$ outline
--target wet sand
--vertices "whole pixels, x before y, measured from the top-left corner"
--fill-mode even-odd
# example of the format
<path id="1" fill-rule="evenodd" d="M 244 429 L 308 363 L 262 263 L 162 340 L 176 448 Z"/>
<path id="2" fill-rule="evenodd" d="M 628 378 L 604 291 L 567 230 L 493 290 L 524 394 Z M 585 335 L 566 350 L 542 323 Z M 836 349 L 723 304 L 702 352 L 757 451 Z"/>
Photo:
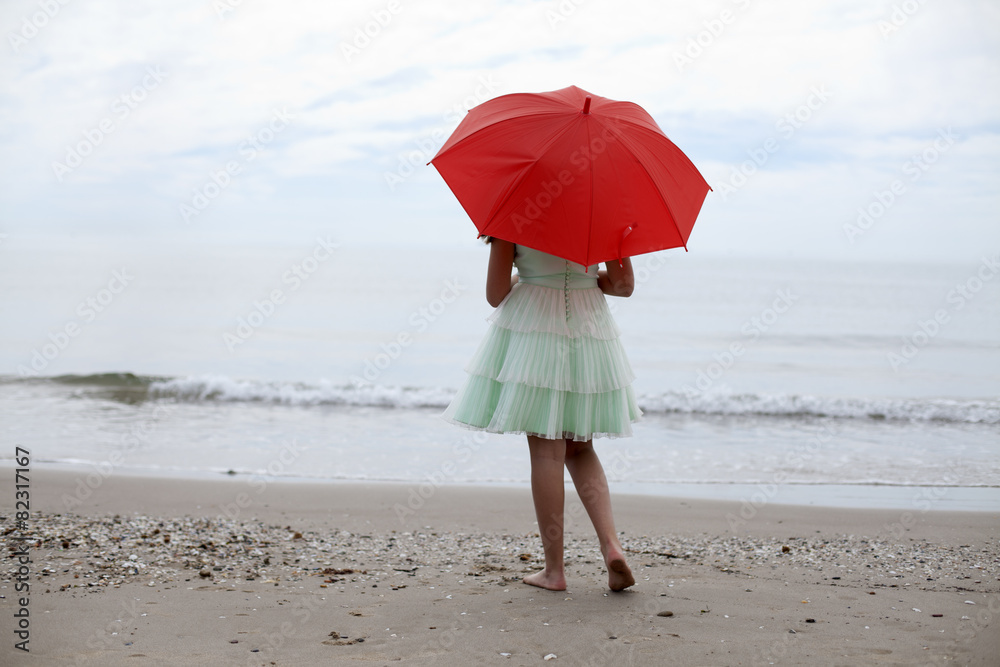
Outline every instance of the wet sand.
<path id="1" fill-rule="evenodd" d="M 567 493 L 567 592 L 551 592 L 524 585 L 519 579 L 541 567 L 541 551 L 529 491 L 519 489 L 392 484 L 266 482 L 243 477 L 212 480 L 111 475 L 81 503 L 66 504 L 86 475 L 34 466 L 31 475 L 30 560 L 30 654 L 14 649 L 16 557 L 3 567 L 1 664 L 159 665 L 474 664 L 666 665 L 922 665 L 949 664 L 994 665 L 1000 652 L 1000 513 L 835 509 L 771 504 L 750 514 L 736 502 L 631 496 L 614 496 L 616 519 L 637 584 L 626 592 L 612 594 L 590 523 L 575 495 Z M 13 540 L 13 470 L 5 469 L 1 502 L 5 553 L 12 555 L 21 543 Z"/>

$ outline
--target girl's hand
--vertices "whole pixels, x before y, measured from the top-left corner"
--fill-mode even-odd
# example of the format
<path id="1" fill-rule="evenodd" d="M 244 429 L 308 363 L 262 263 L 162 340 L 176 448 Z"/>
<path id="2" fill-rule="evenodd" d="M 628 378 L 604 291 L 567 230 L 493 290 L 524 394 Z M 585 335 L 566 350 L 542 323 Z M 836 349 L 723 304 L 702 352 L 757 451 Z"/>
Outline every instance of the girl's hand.
<path id="1" fill-rule="evenodd" d="M 613 260 L 605 263 L 606 271 L 598 271 L 598 285 L 604 294 L 615 296 L 627 297 L 632 294 L 634 287 L 634 276 L 630 258 L 623 258 L 620 265 L 618 261 Z"/>
<path id="2" fill-rule="evenodd" d="M 512 276 L 515 250 L 515 244 L 494 237 L 490 243 L 491 250 L 486 287 L 486 297 L 489 304 L 495 308 L 502 302 L 517 281 L 517 276 Z"/>

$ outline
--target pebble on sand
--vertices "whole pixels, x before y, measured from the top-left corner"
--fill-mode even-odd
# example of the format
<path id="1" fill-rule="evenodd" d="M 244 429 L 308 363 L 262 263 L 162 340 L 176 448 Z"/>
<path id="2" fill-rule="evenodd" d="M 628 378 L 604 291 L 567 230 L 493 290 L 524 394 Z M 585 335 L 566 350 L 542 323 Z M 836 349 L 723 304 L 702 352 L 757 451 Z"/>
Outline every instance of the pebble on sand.
<path id="1" fill-rule="evenodd" d="M 382 573 L 403 573 L 419 582 L 428 567 L 457 562 L 491 583 L 509 586 L 514 565 L 536 560 L 537 533 L 509 534 L 482 532 L 471 534 L 439 534 L 431 531 L 361 534 L 340 530 L 329 533 L 261 522 L 214 517 L 125 515 L 84 516 L 39 512 L 34 518 L 35 550 L 52 565 L 41 572 L 54 590 L 93 593 L 140 581 L 158 586 L 183 581 L 200 580 L 208 583 L 218 576 L 234 584 L 255 581 L 277 587 L 307 581 L 306 577 L 322 577 L 315 584 L 347 584 L 345 574 L 357 585 L 377 584 L 382 592 Z M 787 564 L 816 573 L 851 572 L 870 595 L 901 567 L 938 581 L 974 578 L 966 573 L 975 568 L 976 583 L 1000 576 L 1000 544 L 951 546 L 923 540 L 904 545 L 888 540 L 855 535 L 828 535 L 792 538 L 671 535 L 632 536 L 628 547 L 631 552 L 685 560 L 690 565 L 710 564 L 736 574 L 751 574 L 754 569 Z M 567 557 L 587 563 L 594 546 L 583 539 L 570 537 L 566 542 Z M 361 568 L 345 560 L 360 538 L 365 538 L 371 561 Z M 0 584 L 12 585 L 16 572 L 8 566 L 0 569 Z M 960 588 L 966 594 L 990 592 Z M 470 555 L 468 544 L 478 545 Z M 505 558 L 484 555 L 506 553 Z"/>

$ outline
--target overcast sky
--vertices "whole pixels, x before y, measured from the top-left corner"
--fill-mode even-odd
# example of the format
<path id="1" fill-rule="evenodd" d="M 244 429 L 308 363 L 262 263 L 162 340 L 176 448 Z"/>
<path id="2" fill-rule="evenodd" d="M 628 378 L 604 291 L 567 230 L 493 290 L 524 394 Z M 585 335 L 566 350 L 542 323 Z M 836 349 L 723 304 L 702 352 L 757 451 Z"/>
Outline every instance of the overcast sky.
<path id="1" fill-rule="evenodd" d="M 638 102 L 691 158 L 713 187 L 687 247 L 692 253 L 858 259 L 977 261 L 983 253 L 999 251 L 1000 5 L 992 0 L 933 2 L 875 0 L 670 2 L 626 0 L 411 0 L 340 2 L 297 0 L 177 0 L 161 3 L 127 0 L 5 0 L 0 7 L 4 54 L 0 59 L 0 232 L 9 240 L 44 234 L 100 239 L 160 239 L 199 244 L 229 239 L 297 243 L 323 231 L 348 244 L 398 243 L 474 244 L 475 229 L 434 169 L 424 166 L 468 107 L 501 94 L 579 86 L 601 96 Z"/>

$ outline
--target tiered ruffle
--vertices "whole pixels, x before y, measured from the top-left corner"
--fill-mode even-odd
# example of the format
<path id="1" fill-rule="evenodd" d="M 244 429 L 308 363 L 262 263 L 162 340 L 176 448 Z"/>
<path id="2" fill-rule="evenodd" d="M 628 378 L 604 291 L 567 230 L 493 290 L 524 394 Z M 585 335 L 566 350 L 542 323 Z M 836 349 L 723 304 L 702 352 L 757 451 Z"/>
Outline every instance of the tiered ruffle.
<path id="1" fill-rule="evenodd" d="M 602 293 L 598 288 L 564 290 L 518 283 L 490 319 L 492 325 L 466 369 L 470 375 L 442 417 L 461 426 L 498 433 L 524 433 L 550 439 L 565 438 L 583 442 L 595 437 L 618 437 L 632 435 L 631 424 L 642 416 L 630 385 L 635 377 L 619 339 L 619 332 Z"/>

